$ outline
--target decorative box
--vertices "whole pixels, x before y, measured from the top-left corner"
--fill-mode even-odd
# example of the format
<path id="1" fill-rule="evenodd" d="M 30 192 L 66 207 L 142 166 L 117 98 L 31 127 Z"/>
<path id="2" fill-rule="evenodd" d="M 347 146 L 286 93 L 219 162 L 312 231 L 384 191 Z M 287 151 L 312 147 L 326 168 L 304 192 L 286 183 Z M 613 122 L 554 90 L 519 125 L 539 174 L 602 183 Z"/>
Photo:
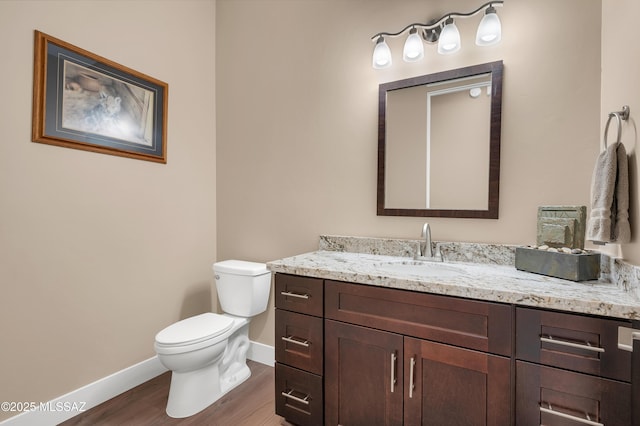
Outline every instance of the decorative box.
<path id="1" fill-rule="evenodd" d="M 575 281 L 598 280 L 600 273 L 600 253 L 590 253 L 574 254 L 558 252 L 552 252 L 533 248 L 517 247 L 515 255 L 515 263 L 516 269 L 549 276 Z"/>

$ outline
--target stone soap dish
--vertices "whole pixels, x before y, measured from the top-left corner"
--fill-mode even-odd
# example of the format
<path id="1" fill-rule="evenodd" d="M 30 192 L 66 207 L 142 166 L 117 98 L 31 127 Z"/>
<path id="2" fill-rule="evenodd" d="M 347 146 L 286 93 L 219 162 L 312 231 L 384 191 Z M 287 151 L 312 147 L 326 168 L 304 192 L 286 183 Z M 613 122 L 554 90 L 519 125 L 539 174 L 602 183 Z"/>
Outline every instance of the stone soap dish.
<path id="1" fill-rule="evenodd" d="M 515 255 L 515 267 L 519 270 L 575 281 L 598 280 L 600 273 L 600 253 L 592 253 L 581 250 L 574 250 L 568 249 L 564 251 L 555 250 L 551 251 L 529 247 L 517 247 Z"/>

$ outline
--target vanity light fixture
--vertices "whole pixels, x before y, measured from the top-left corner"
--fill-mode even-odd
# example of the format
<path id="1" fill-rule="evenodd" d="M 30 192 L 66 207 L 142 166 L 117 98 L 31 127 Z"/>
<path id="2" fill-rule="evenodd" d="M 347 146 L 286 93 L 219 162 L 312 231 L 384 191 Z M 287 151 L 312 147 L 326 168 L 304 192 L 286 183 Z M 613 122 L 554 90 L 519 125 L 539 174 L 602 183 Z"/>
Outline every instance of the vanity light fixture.
<path id="1" fill-rule="evenodd" d="M 501 23 L 494 6 L 503 6 L 504 0 L 498 0 L 486 3 L 470 13 L 460 13 L 454 12 L 446 14 L 440 18 L 424 24 L 414 23 L 407 26 L 397 33 L 380 32 L 372 37 L 376 42 L 373 54 L 373 68 L 380 69 L 392 66 L 392 60 L 390 48 L 385 41 L 385 37 L 397 37 L 409 30 L 409 35 L 404 43 L 403 58 L 406 62 L 414 62 L 424 58 L 424 47 L 423 42 L 430 43 L 438 42 L 438 53 L 445 55 L 452 54 L 460 50 L 461 46 L 460 35 L 453 18 L 466 18 L 474 16 L 483 11 L 484 15 L 478 27 L 476 35 L 476 45 L 481 46 L 488 46 L 498 44 L 501 40 Z"/>
<path id="2" fill-rule="evenodd" d="M 453 18 L 448 18 L 445 22 L 442 32 L 439 38 L 438 45 L 438 53 L 443 55 L 447 54 L 451 54 L 456 52 L 460 50 L 461 44 L 460 35 L 459 31 L 454 22 Z"/>
<path id="3" fill-rule="evenodd" d="M 374 68 L 379 69 L 387 68 L 391 66 L 392 62 L 391 52 L 389 47 L 384 40 L 384 37 L 380 36 L 377 41 L 374 49 L 372 62 Z"/>
<path id="4" fill-rule="evenodd" d="M 488 46 L 496 44 L 501 41 L 501 23 L 494 7 L 490 5 L 485 11 L 485 15 L 479 24 L 476 36 L 476 45 L 481 46 Z"/>
<path id="5" fill-rule="evenodd" d="M 417 32 L 417 30 L 415 27 L 410 30 L 410 33 L 404 45 L 403 54 L 403 59 L 407 62 L 414 62 L 419 60 L 424 57 L 424 47 L 421 39 Z"/>

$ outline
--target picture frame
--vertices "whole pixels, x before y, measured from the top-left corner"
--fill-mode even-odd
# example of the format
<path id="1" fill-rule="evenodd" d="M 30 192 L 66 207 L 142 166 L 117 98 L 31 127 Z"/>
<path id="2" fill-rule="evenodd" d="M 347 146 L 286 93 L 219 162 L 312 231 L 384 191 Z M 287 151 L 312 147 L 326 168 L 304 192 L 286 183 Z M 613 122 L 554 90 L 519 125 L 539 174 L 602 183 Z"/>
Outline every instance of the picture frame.
<path id="1" fill-rule="evenodd" d="M 47 144 L 161 163 L 166 163 L 167 131 L 168 84 L 51 36 L 35 30 L 32 142 Z"/>

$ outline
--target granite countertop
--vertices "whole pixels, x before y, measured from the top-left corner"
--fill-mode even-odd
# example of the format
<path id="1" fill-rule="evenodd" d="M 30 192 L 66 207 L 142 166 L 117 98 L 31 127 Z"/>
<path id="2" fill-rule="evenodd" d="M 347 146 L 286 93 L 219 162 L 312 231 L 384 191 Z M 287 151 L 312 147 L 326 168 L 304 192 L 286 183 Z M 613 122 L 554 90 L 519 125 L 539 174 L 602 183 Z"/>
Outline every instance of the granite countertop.
<path id="1" fill-rule="evenodd" d="M 402 262 L 413 264 L 413 258 L 402 255 L 373 254 L 368 250 L 364 253 L 337 250 L 330 244 L 320 244 L 320 250 L 269 262 L 266 267 L 273 272 L 291 274 L 406 290 L 529 306 L 628 319 L 640 320 L 640 301 L 636 294 L 628 291 L 605 278 L 598 281 L 575 282 L 516 270 L 513 265 L 491 262 L 471 262 L 451 261 L 445 256 L 445 262 L 436 264 L 437 270 L 430 274 L 424 274 L 411 270 L 405 271 L 403 267 L 388 267 Z M 373 251 L 387 253 L 382 250 Z"/>

